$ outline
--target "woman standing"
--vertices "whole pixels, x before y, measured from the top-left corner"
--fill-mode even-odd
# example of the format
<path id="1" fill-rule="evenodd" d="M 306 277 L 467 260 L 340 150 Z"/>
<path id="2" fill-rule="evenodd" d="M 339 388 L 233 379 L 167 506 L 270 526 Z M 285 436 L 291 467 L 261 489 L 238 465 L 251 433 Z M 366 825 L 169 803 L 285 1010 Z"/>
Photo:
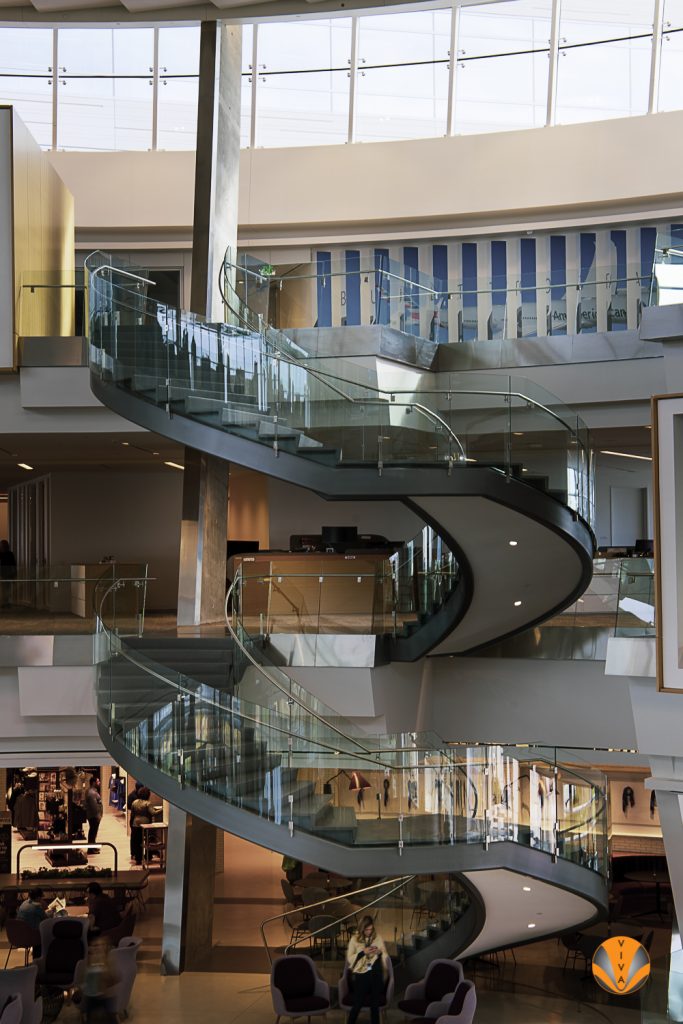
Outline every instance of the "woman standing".
<path id="1" fill-rule="evenodd" d="M 362 919 L 357 933 L 350 940 L 346 958 L 351 976 L 351 993 L 353 998 L 352 1007 L 347 1024 L 355 1024 L 361 1009 L 366 1005 L 370 1008 L 371 1024 L 379 1024 L 380 1019 L 379 1008 L 383 995 L 385 978 L 387 970 L 388 956 L 384 940 L 376 931 L 373 918 L 368 915 Z"/>
<path id="2" fill-rule="evenodd" d="M 150 791 L 146 786 L 141 786 L 136 799 L 132 802 L 131 813 L 132 822 L 131 833 L 131 847 L 136 864 L 142 865 L 143 843 L 142 825 L 152 823 L 152 806 L 150 802 Z"/>

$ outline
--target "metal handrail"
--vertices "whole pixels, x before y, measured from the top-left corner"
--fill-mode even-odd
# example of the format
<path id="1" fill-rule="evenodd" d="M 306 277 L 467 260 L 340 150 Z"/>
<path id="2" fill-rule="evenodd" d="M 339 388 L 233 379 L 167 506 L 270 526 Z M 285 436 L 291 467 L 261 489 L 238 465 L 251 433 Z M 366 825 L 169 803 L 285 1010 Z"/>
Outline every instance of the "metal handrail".
<path id="1" fill-rule="evenodd" d="M 228 609 L 234 589 L 242 578 L 239 569 L 227 591 L 224 606 L 224 610 L 226 625 L 231 636 L 242 652 L 252 665 L 265 675 L 268 680 L 281 692 L 287 697 L 288 701 L 295 703 L 304 711 L 312 716 L 326 727 L 361 750 L 363 755 L 371 753 L 364 745 L 351 737 L 325 719 L 271 676 L 267 668 L 257 661 L 243 643 L 237 632 L 233 627 Z M 357 756 L 358 751 L 347 751 L 345 753 Z"/>
<path id="2" fill-rule="evenodd" d="M 543 284 L 524 285 L 520 282 L 482 289 L 471 289 L 455 286 L 442 289 L 435 289 L 419 281 L 412 280 L 385 268 L 375 266 L 368 268 L 333 270 L 320 273 L 300 274 L 295 273 L 264 275 L 245 266 L 232 263 L 228 265 L 240 272 L 256 278 L 263 282 L 277 281 L 281 282 L 323 278 L 381 275 L 398 281 L 438 299 L 488 294 L 549 291 L 559 288 L 580 290 L 585 287 L 601 285 L 623 284 L 631 281 L 642 282 L 642 275 L 637 273 L 631 275 L 612 277 L 606 274 L 604 278 L 594 278 L 583 281 L 574 281 L 568 280 L 553 282 L 548 280 Z M 683 252 L 669 248 L 657 251 L 683 257 Z"/>
<path id="3" fill-rule="evenodd" d="M 364 910 L 375 904 L 404 886 L 417 876 L 413 874 L 389 879 L 383 882 L 375 883 L 369 886 L 322 900 L 311 904 L 306 904 L 304 908 L 296 907 L 292 910 L 264 919 L 259 926 L 262 940 L 270 965 L 273 962 L 265 935 L 265 927 L 272 922 L 283 919 L 304 909 L 308 910 L 355 896 L 397 883 L 391 890 L 384 892 L 374 900 L 364 906 Z M 358 910 L 335 920 L 335 925 L 356 916 Z M 328 930 L 332 926 L 329 924 L 308 934 L 309 938 Z M 285 948 L 284 955 L 297 943 L 290 942 Z"/>
<path id="4" fill-rule="evenodd" d="M 422 392 L 427 394 L 448 395 L 454 394 L 483 395 L 490 397 L 517 398 L 547 414 L 562 424 L 578 442 L 578 431 L 550 408 L 521 392 L 454 388 Z M 402 394 L 415 394 L 415 392 L 381 389 L 369 383 L 360 383 L 328 373 L 317 368 L 313 369 L 304 362 L 278 352 L 274 357 L 282 360 L 286 363 L 303 368 L 317 379 L 324 378 L 324 383 L 351 402 L 367 401 L 367 399 L 355 399 L 331 383 L 327 378 L 347 383 L 355 387 L 361 387 L 379 394 L 389 395 Z M 419 403 L 407 403 L 432 416 L 451 434 L 464 456 L 464 451 L 458 439 L 447 424 L 435 413 Z M 232 305 L 225 294 L 222 285 L 225 276 L 221 274 L 219 278 L 219 286 L 225 306 L 251 329 L 247 319 L 237 310 Z M 265 325 L 265 329 L 277 331 L 290 340 L 283 330 Z M 234 269 L 239 269 L 234 263 L 224 261 L 224 266 L 229 266 Z M 246 305 L 232 286 L 239 301 L 248 309 Z"/>

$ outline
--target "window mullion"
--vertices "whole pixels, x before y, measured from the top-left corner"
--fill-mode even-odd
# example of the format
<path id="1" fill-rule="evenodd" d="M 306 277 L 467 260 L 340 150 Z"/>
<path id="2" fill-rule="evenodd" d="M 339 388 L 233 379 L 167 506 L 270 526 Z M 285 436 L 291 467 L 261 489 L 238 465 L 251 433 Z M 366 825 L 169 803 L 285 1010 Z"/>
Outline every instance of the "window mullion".
<path id="1" fill-rule="evenodd" d="M 52 136 L 51 147 L 54 151 L 57 147 L 58 135 L 58 86 L 59 82 L 58 75 L 59 68 L 58 63 L 59 56 L 58 51 L 58 29 L 53 29 L 52 50 Z"/>
<path id="2" fill-rule="evenodd" d="M 551 16 L 551 34 L 549 42 L 549 65 L 547 99 L 546 118 L 546 126 L 555 125 L 557 94 L 558 67 L 559 61 L 559 36 L 561 17 L 561 0 L 553 0 Z"/>
<path id="3" fill-rule="evenodd" d="M 450 44 L 449 74 L 448 91 L 447 122 L 446 135 L 451 136 L 455 134 L 456 85 L 456 79 L 458 63 L 458 48 L 460 28 L 460 5 L 454 5 L 451 9 Z"/>
<path id="4" fill-rule="evenodd" d="M 152 105 L 152 140 L 151 147 L 154 152 L 158 149 L 158 113 L 159 91 L 159 28 L 155 26 L 153 40 L 153 65 L 151 69 L 153 94 Z"/>
<path id="5" fill-rule="evenodd" d="M 351 24 L 351 41 L 349 99 L 348 118 L 348 129 L 347 142 L 351 143 L 355 142 L 356 130 L 356 103 L 358 72 L 358 52 L 359 30 L 359 17 L 353 17 Z"/>
<path id="6" fill-rule="evenodd" d="M 648 113 L 654 113 L 658 109 L 662 43 L 664 16 L 664 6 L 665 0 L 655 0 L 650 72 L 648 103 Z"/>
<path id="7" fill-rule="evenodd" d="M 250 139 L 249 144 L 252 149 L 256 147 L 257 133 L 257 97 L 258 75 L 258 23 L 254 23 L 252 37 L 251 85 L 250 131 Z"/>

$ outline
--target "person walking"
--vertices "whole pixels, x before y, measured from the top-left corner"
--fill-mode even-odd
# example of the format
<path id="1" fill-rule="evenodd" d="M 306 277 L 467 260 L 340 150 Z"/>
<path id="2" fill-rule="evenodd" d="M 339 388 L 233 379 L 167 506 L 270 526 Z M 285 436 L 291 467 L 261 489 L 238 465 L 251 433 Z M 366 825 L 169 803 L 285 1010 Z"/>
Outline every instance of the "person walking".
<path id="1" fill-rule="evenodd" d="M 351 975 L 352 1008 L 349 1014 L 347 1024 L 355 1024 L 361 1010 L 365 1006 L 369 1007 L 371 1024 L 379 1024 L 380 1018 L 379 1007 L 382 999 L 388 960 L 388 955 L 384 941 L 376 930 L 373 918 L 367 914 L 362 919 L 357 933 L 350 938 L 346 959 Z"/>
<path id="2" fill-rule="evenodd" d="M 99 779 L 94 775 L 90 777 L 90 786 L 86 794 L 84 804 L 88 828 L 88 854 L 94 854 L 99 853 L 99 849 L 94 848 L 91 844 L 96 843 L 98 831 L 103 814 L 103 808 L 102 801 L 99 790 Z"/>

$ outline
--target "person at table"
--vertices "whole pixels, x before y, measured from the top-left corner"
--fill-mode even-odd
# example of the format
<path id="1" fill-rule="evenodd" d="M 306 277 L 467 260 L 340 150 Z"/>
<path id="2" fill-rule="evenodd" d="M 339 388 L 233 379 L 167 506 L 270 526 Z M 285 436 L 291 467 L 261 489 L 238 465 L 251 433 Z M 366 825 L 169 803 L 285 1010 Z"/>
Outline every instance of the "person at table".
<path id="1" fill-rule="evenodd" d="M 150 798 L 150 791 L 147 787 L 143 786 L 139 789 L 137 798 L 133 801 L 131 809 L 132 816 L 131 845 L 135 862 L 138 866 L 142 864 L 143 844 L 143 830 L 141 826 L 152 822 L 153 813 Z"/>
<path id="2" fill-rule="evenodd" d="M 346 1024 L 355 1024 L 359 1014 L 365 1004 L 370 1008 L 371 1024 L 379 1024 L 380 1018 L 379 1005 L 382 999 L 387 968 L 388 956 L 384 940 L 376 931 L 373 918 L 367 914 L 362 919 L 357 933 L 352 936 L 348 946 L 346 959 L 351 975 L 352 1008 Z"/>
<path id="3" fill-rule="evenodd" d="M 22 902 L 17 911 L 17 918 L 25 922 L 38 931 L 40 924 L 48 915 L 44 905 L 43 894 L 43 890 L 39 888 L 30 889 L 27 899 Z"/>
<path id="4" fill-rule="evenodd" d="M 88 885 L 88 910 L 93 919 L 93 924 L 90 930 L 90 935 L 98 935 L 109 931 L 115 928 L 120 924 L 122 919 L 114 899 L 110 896 L 104 893 L 100 883 L 93 882 Z"/>
<path id="5" fill-rule="evenodd" d="M 17 919 L 26 923 L 31 927 L 38 931 L 41 922 L 51 915 L 45 908 L 43 896 L 43 890 L 39 888 L 30 889 L 27 899 L 22 902 L 17 911 Z M 36 944 L 33 948 L 33 955 L 34 959 L 40 957 L 41 953 L 41 949 L 40 944 Z"/>

